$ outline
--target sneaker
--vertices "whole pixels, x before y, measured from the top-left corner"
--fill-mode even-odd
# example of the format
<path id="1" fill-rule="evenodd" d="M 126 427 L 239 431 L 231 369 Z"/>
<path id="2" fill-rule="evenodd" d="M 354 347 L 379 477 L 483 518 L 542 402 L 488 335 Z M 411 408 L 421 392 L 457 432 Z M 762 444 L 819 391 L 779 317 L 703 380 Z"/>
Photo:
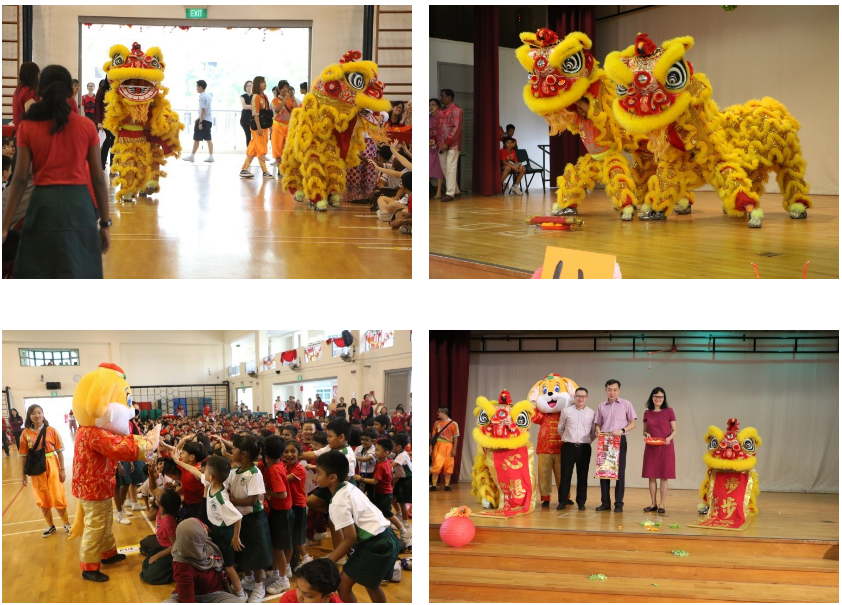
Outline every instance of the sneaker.
<path id="1" fill-rule="evenodd" d="M 412 532 L 410 527 L 404 526 L 400 531 L 400 537 L 404 539 L 410 539 L 412 536 Z"/>
<path id="2" fill-rule="evenodd" d="M 124 506 L 123 507 L 123 511 L 122 511 L 125 516 L 129 517 L 133 516 L 132 511 L 130 506 L 126 505 Z"/>
<path id="3" fill-rule="evenodd" d="M 254 174 L 252 173 L 248 170 L 243 169 L 239 174 L 240 178 L 254 178 Z"/>
<path id="4" fill-rule="evenodd" d="M 406 234 L 411 235 L 411 230 L 406 226 L 402 226 L 398 228 L 400 232 Z"/>
<path id="5" fill-rule="evenodd" d="M 263 175 L 264 179 L 273 179 L 276 177 L 269 172 L 263 172 Z"/>
<path id="6" fill-rule="evenodd" d="M 262 602 L 266 594 L 266 586 L 262 583 L 257 583 L 251 593 L 247 602 L 256 603 Z"/>
<path id="7" fill-rule="evenodd" d="M 185 156 L 183 159 L 182 157 L 183 161 L 195 162 L 194 161 L 194 157 L 191 153 L 191 155 Z"/>
<path id="8" fill-rule="evenodd" d="M 244 590 L 242 590 L 237 594 L 235 595 L 238 600 L 238 602 L 246 602 L 247 598 L 247 596 Z"/>
<path id="9" fill-rule="evenodd" d="M 42 533 L 42 537 L 48 537 L 56 532 L 56 529 L 54 525 L 52 525 Z"/>
<path id="10" fill-rule="evenodd" d="M 71 526 L 70 524 L 66 524 L 62 527 L 64 527 L 66 534 L 67 535 L 69 536 L 71 531 Z"/>
<path id="11" fill-rule="evenodd" d="M 313 558 L 309 555 L 305 555 L 305 556 L 301 558 L 299 563 L 296 568 L 296 570 L 302 566 L 303 565 L 312 561 L 313 561 Z"/>
<path id="12" fill-rule="evenodd" d="M 140 502 L 136 502 L 132 504 L 131 510 L 136 511 L 140 511 L 145 510 L 146 507 L 141 503 Z"/>
<path id="13" fill-rule="evenodd" d="M 290 584 L 289 579 L 285 577 L 279 578 L 273 578 L 272 582 L 265 586 L 265 592 L 268 594 L 279 594 L 288 591 L 290 588 Z"/>
<path id="14" fill-rule="evenodd" d="M 287 564 L 286 567 L 284 577 L 287 578 L 291 578 L 292 576 L 292 574 L 291 565 Z"/>
<path id="15" fill-rule="evenodd" d="M 314 536 L 314 540 L 318 542 L 319 541 L 329 538 L 329 534 L 328 532 L 324 532 L 322 533 L 316 533 Z"/>
<path id="16" fill-rule="evenodd" d="M 512 192 L 516 194 L 522 194 L 523 192 L 519 186 L 520 185 L 516 185 L 512 187 Z"/>
<path id="17" fill-rule="evenodd" d="M 254 590 L 255 586 L 255 579 L 253 575 L 251 576 L 246 576 L 242 578 L 241 583 L 242 589 L 245 591 L 250 591 Z"/>
<path id="18" fill-rule="evenodd" d="M 213 156 L 209 156 L 205 161 L 207 163 L 213 163 L 214 161 L 214 160 Z"/>
<path id="19" fill-rule="evenodd" d="M 122 513 L 118 513 L 116 517 L 116 521 L 121 524 L 126 525 L 130 525 L 131 521 L 125 517 Z"/>

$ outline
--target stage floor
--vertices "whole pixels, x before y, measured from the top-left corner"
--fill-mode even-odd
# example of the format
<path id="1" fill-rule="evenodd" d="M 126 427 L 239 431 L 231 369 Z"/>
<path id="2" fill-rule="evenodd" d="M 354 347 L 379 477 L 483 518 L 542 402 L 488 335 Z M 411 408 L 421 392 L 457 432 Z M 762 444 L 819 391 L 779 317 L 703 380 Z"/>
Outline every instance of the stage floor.
<path id="1" fill-rule="evenodd" d="M 765 216 L 761 229 L 748 229 L 747 221 L 723 215 L 718 197 L 713 192 L 697 191 L 692 215 L 672 215 L 666 221 L 646 222 L 635 219 L 631 222 L 622 222 L 602 189 L 595 190 L 581 206 L 579 217 L 585 221 L 581 231 L 545 231 L 525 224 L 524 219 L 533 215 L 549 215 L 556 196 L 556 189 L 542 193 L 534 184 L 532 193 L 521 196 L 474 196 L 466 194 L 449 203 L 430 199 L 430 278 L 486 278 L 529 277 L 542 263 L 548 245 L 616 255 L 624 278 L 756 278 L 751 262 L 757 264 L 760 278 L 801 278 L 804 265 L 808 260 L 807 277 L 837 279 L 839 275 L 839 196 L 813 196 L 814 205 L 807 220 L 791 220 L 781 206 L 781 194 L 765 194 L 762 199 Z M 487 264 L 487 270 L 474 266 L 454 266 L 453 258 Z"/>
<path id="2" fill-rule="evenodd" d="M 712 530 L 687 527 L 701 518 L 695 510 L 699 501 L 698 492 L 694 490 L 670 490 L 667 498 L 666 515 L 644 513 L 642 509 L 651 504 L 648 489 L 627 488 L 624 498 L 624 513 L 598 512 L 594 510 L 600 503 L 599 487 L 588 487 L 587 511 L 579 511 L 575 505 L 563 511 L 556 511 L 557 501 L 554 495 L 549 509 L 539 507 L 531 514 L 507 519 L 476 516 L 471 517 L 477 527 L 514 528 L 620 534 L 653 534 L 639 524 L 647 519 L 662 522 L 657 535 L 713 536 L 805 541 L 839 541 L 839 494 L 761 493 L 758 500 L 759 512 L 747 530 L 742 532 Z M 429 493 L 431 526 L 439 526 L 444 520 L 444 515 L 453 507 L 467 505 L 476 513 L 482 508 L 470 492 L 470 483 L 453 484 L 451 492 L 444 492 L 441 480 L 437 491 Z M 678 529 L 671 529 L 669 524 L 681 524 Z M 612 499 L 615 492 L 612 482 Z"/>

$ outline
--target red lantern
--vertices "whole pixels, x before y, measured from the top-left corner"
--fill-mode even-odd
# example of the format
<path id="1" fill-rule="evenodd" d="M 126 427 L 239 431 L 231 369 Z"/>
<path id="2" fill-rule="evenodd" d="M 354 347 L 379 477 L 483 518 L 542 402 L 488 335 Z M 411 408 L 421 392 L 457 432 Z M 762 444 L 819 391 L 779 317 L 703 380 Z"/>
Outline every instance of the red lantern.
<path id="1" fill-rule="evenodd" d="M 476 532 L 476 528 L 472 520 L 466 517 L 449 517 L 443 522 L 440 528 L 440 536 L 443 542 L 449 546 L 459 548 L 469 543 L 473 538 Z"/>

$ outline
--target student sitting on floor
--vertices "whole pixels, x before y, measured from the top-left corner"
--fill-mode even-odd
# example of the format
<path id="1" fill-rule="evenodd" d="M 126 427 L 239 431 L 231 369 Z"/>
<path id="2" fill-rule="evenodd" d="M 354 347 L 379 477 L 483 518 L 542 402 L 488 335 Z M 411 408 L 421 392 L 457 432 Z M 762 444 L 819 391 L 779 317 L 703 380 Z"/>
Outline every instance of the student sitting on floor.
<path id="1" fill-rule="evenodd" d="M 340 583 L 340 571 L 334 562 L 326 558 L 321 558 L 304 564 L 295 571 L 296 588 L 285 593 L 279 602 L 284 603 L 343 603 L 337 593 Z"/>
<path id="2" fill-rule="evenodd" d="M 352 591 L 353 586 L 358 583 L 364 586 L 373 602 L 386 602 L 386 596 L 380 585 L 381 581 L 391 579 L 400 548 L 398 540 L 384 516 L 358 488 L 346 481 L 350 467 L 347 458 L 339 451 L 334 450 L 323 454 L 317 459 L 315 479 L 317 484 L 330 492 L 329 516 L 337 532 L 341 533 L 342 541 L 327 557 L 335 563 L 348 556 L 341 575 L 340 598 L 344 601 L 356 601 Z"/>
<path id="3" fill-rule="evenodd" d="M 198 519 L 188 518 L 179 524 L 176 531 L 176 540 L 172 549 L 173 563 L 173 575 L 176 585 L 175 590 L 169 599 L 161 601 L 165 603 L 192 602 L 216 603 L 223 602 L 244 602 L 244 598 L 228 592 L 225 585 L 225 574 L 223 570 L 223 557 L 218 547 L 210 540 L 205 526 Z"/>
<path id="4" fill-rule="evenodd" d="M 173 489 L 165 489 L 160 497 L 160 507 L 156 524 L 156 534 L 148 537 L 141 541 L 140 551 L 148 557 L 142 562 L 141 580 L 149 584 L 160 585 L 172 582 L 173 576 L 173 558 L 171 554 L 176 535 L 177 517 L 181 502 L 180 496 Z"/>

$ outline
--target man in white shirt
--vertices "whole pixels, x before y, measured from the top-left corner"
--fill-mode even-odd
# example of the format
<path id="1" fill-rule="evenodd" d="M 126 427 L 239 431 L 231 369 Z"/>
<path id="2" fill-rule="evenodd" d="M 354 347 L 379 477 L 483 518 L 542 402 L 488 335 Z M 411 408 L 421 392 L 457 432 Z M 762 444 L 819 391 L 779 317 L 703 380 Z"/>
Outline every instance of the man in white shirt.
<path id="1" fill-rule="evenodd" d="M 561 449 L 561 481 L 558 487 L 559 491 L 559 504 L 556 510 L 564 510 L 567 506 L 565 502 L 569 493 L 574 465 L 577 471 L 577 488 L 576 501 L 580 511 L 586 510 L 585 504 L 587 496 L 587 481 L 588 471 L 591 455 L 591 444 L 595 438 L 595 412 L 586 406 L 588 395 L 587 389 L 580 387 L 575 390 L 574 406 L 568 406 L 562 410 L 558 426 L 558 431 L 563 441 Z"/>
<path id="2" fill-rule="evenodd" d="M 211 139 L 212 117 L 211 111 L 212 95 L 206 93 L 207 83 L 202 79 L 197 82 L 197 91 L 199 94 L 199 115 L 194 126 L 194 133 L 193 138 L 194 142 L 193 149 L 190 155 L 183 158 L 183 160 L 193 162 L 195 154 L 201 141 L 206 141 L 208 145 L 209 157 L 204 161 L 209 163 L 213 162 L 213 143 Z"/>

